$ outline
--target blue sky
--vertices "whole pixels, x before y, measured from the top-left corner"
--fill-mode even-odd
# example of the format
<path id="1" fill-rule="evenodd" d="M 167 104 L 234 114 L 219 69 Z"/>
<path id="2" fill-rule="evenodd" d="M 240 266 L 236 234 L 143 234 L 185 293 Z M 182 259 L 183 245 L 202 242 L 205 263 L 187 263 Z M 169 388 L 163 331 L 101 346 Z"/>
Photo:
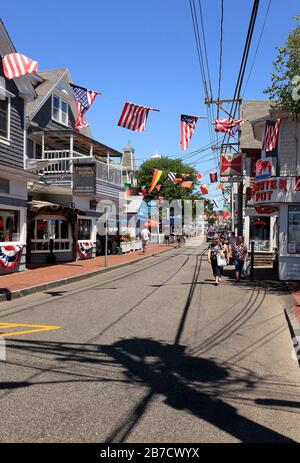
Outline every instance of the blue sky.
<path id="1" fill-rule="evenodd" d="M 180 148 L 179 118 L 181 113 L 205 115 L 204 95 L 197 58 L 189 4 L 189 0 L 114 0 L 58 1 L 44 2 L 32 0 L 19 2 L 6 2 L 1 6 L 2 19 L 18 51 L 38 61 L 40 70 L 64 67 L 69 67 L 74 83 L 102 92 L 89 111 L 87 118 L 90 124 L 94 137 L 106 144 L 120 150 L 130 141 L 136 150 L 136 156 L 139 163 L 153 155 L 157 149 L 160 154 L 179 158 L 183 153 Z M 300 10 L 298 0 L 272 0 L 264 34 L 245 95 L 245 99 L 267 98 L 261 91 L 269 84 L 272 70 L 272 62 L 276 57 L 275 45 L 283 45 L 290 30 L 297 26 L 293 18 Z M 221 97 L 233 97 L 234 90 L 253 2 L 249 0 L 225 0 L 223 58 Z M 219 55 L 220 13 L 220 0 L 202 0 L 202 6 L 208 50 L 208 55 L 214 95 L 217 94 Z M 148 106 L 159 107 L 162 111 L 150 113 L 145 133 L 137 133 L 118 127 L 117 123 L 126 100 Z M 199 120 L 188 151 L 193 151 L 209 143 L 207 120 Z M 249 61 L 250 66 L 269 0 L 261 0 Z M 213 156 L 209 155 L 196 165 L 199 172 L 214 168 L 216 161 L 205 161 Z M 191 158 L 190 163 L 196 162 L 201 155 Z M 210 196 L 215 194 L 212 188 Z"/>

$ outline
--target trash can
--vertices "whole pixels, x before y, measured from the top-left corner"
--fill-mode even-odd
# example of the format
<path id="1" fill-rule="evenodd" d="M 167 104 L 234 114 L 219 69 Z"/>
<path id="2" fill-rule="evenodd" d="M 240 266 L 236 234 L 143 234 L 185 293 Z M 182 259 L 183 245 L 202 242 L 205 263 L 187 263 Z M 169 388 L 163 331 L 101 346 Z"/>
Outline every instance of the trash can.
<path id="1" fill-rule="evenodd" d="M 122 248 L 120 247 L 116 247 L 116 254 L 121 255 L 122 253 Z"/>

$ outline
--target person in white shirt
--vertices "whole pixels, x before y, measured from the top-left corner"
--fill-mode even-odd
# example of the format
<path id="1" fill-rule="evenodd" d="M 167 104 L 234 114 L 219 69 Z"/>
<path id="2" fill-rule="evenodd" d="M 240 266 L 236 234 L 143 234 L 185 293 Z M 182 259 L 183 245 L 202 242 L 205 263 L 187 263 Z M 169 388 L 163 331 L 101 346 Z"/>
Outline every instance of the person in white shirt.
<path id="1" fill-rule="evenodd" d="M 150 231 L 146 228 L 146 227 L 142 229 L 141 234 L 142 242 L 143 254 L 144 252 L 145 254 L 148 243 L 148 242 L 151 237 Z"/>

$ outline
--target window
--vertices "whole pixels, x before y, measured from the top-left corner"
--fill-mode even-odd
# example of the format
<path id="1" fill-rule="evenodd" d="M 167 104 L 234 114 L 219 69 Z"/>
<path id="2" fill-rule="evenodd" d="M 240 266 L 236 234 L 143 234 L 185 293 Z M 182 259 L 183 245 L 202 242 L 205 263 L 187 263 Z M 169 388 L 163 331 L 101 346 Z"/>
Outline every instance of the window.
<path id="1" fill-rule="evenodd" d="M 288 254 L 300 254 L 300 206 L 289 206 L 288 211 Z"/>
<path id="2" fill-rule="evenodd" d="M 254 251 L 270 251 L 270 217 L 262 216 L 260 217 L 250 217 L 250 240 L 254 240 Z"/>
<path id="3" fill-rule="evenodd" d="M 90 240 L 91 238 L 91 231 L 92 221 L 88 219 L 79 219 L 78 224 L 78 239 L 81 240 Z"/>
<path id="4" fill-rule="evenodd" d="M 52 100 L 52 119 L 62 124 L 67 126 L 68 124 L 68 108 L 69 106 L 67 102 L 61 98 L 55 95 L 53 95 Z"/>
<path id="5" fill-rule="evenodd" d="M 44 218 L 46 219 L 36 219 L 35 224 L 34 231 L 34 235 L 32 239 L 32 252 L 49 252 L 50 248 L 50 240 L 53 239 L 54 251 L 71 251 L 71 240 L 69 230 L 69 225 L 68 221 L 64 220 L 52 219 Z"/>
<path id="6" fill-rule="evenodd" d="M 7 99 L 0 100 L 0 136 L 4 138 L 9 139 L 9 129 L 10 109 L 10 100 L 6 98 Z"/>
<path id="7" fill-rule="evenodd" d="M 0 209 L 0 242 L 6 242 L 19 241 L 19 212 L 11 210 L 4 210 Z"/>

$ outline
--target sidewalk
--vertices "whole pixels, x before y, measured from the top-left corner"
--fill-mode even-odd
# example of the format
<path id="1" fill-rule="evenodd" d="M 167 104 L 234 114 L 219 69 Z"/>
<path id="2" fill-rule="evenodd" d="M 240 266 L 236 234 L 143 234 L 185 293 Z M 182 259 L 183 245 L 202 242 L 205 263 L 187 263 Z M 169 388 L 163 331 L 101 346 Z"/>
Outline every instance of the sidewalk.
<path id="1" fill-rule="evenodd" d="M 300 283 L 294 285 L 287 284 L 290 291 L 292 302 L 291 306 L 285 309 L 285 313 L 287 320 L 291 333 L 293 340 L 294 347 L 296 352 L 299 364 L 300 366 Z"/>
<path id="2" fill-rule="evenodd" d="M 105 260 L 104 256 L 100 256 L 93 259 L 79 260 L 78 261 L 52 265 L 46 265 L 7 275 L 0 276 L 0 301 L 10 300 L 47 289 L 52 287 L 85 279 L 96 274 L 118 268 L 146 258 L 151 256 L 168 250 L 175 247 L 173 243 L 168 246 L 164 245 L 153 244 L 149 245 L 145 255 L 140 251 L 136 251 L 120 255 L 108 255 L 108 267 L 105 269 Z"/>

